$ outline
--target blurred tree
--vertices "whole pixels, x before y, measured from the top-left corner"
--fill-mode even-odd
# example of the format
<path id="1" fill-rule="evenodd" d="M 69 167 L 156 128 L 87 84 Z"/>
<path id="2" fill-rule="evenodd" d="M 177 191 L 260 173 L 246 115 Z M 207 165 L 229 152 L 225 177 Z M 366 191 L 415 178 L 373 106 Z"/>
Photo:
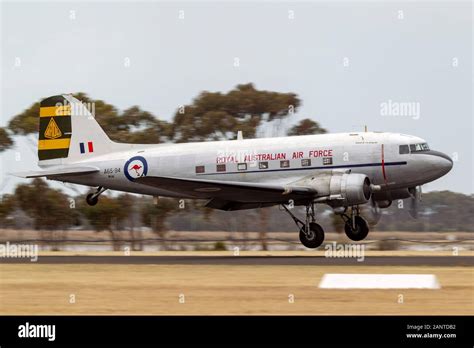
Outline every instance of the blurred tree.
<path id="1" fill-rule="evenodd" d="M 260 238 L 261 247 L 263 251 L 268 251 L 267 234 L 269 222 L 269 208 L 260 208 L 259 211 L 260 225 L 259 240 Z"/>
<path id="2" fill-rule="evenodd" d="M 151 228 L 156 235 L 161 239 L 161 244 L 164 250 L 168 248 L 166 243 L 167 231 L 165 227 L 165 221 L 167 217 L 173 213 L 178 211 L 179 207 L 179 203 L 177 199 L 165 198 L 160 197 L 157 202 L 149 202 L 144 205 L 141 211 L 142 217 L 142 222 L 147 226 Z"/>
<path id="3" fill-rule="evenodd" d="M 58 190 L 50 188 L 44 180 L 38 178 L 33 180 L 31 184 L 20 184 L 16 189 L 14 194 L 16 199 L 15 199 L 20 208 L 34 220 L 34 226 L 36 230 L 54 230 L 69 227 L 73 221 L 74 212 L 70 207 L 70 203 L 66 195 Z"/>
<path id="4" fill-rule="evenodd" d="M 290 136 L 299 135 L 303 135 L 322 134 L 327 133 L 327 130 L 321 127 L 318 122 L 314 121 L 310 119 L 302 119 L 298 124 L 294 126 L 289 130 L 287 134 Z"/>
<path id="5" fill-rule="evenodd" d="M 75 220 L 76 211 L 71 208 L 71 204 L 67 196 L 58 190 L 50 188 L 44 180 L 40 179 L 34 179 L 31 184 L 22 184 L 16 187 L 14 194 L 16 205 L 32 218 L 35 230 L 39 231 L 42 240 L 50 239 L 48 240 L 59 241 L 53 244 L 58 247 L 60 239 L 64 237 L 62 232 L 73 224 Z"/>
<path id="6" fill-rule="evenodd" d="M 14 134 L 23 135 L 34 133 L 38 131 L 38 121 L 40 105 L 39 102 L 35 102 L 27 109 L 21 113 L 13 117 L 9 122 L 8 127 Z"/>
<path id="7" fill-rule="evenodd" d="M 0 228 L 2 228 L 6 227 L 10 214 L 14 211 L 16 203 L 15 196 L 13 195 L 3 195 L 0 199 Z"/>
<path id="8" fill-rule="evenodd" d="M 331 210 L 330 217 L 330 218 L 332 225 L 334 231 L 340 234 L 344 233 L 344 223 L 345 225 L 343 218 L 339 215 L 336 214 L 332 211 Z"/>
<path id="9" fill-rule="evenodd" d="M 13 142 L 5 128 L 0 128 L 0 152 L 1 152 L 7 149 L 13 145 Z"/>
<path id="10" fill-rule="evenodd" d="M 246 138 L 255 137 L 257 127 L 263 122 L 285 117 L 298 108 L 300 104 L 299 98 L 293 93 L 282 93 L 256 90 L 252 83 L 238 85 L 235 89 L 225 94 L 218 92 L 203 92 L 195 99 L 191 105 L 186 105 L 179 109 L 175 114 L 172 125 L 173 141 L 182 142 L 212 140 L 235 139 L 238 131 L 242 131 Z"/>
<path id="11" fill-rule="evenodd" d="M 104 129 L 110 138 L 115 141 L 127 143 L 142 143 L 146 144 L 159 143 L 170 137 L 171 127 L 167 122 L 158 120 L 155 116 L 148 112 L 141 110 L 137 105 L 125 110 L 121 113 L 112 105 L 100 100 L 95 100 L 87 96 L 87 94 L 81 92 L 73 95 L 79 100 L 84 103 L 95 116 L 98 122 Z M 38 124 L 39 102 L 36 102 L 26 110 L 15 116 L 9 123 L 8 128 L 15 134 L 23 135 L 38 132 Z"/>
<path id="12" fill-rule="evenodd" d="M 124 194 L 118 197 L 118 199 L 126 213 L 123 222 L 125 226 L 129 230 L 132 243 L 131 244 L 131 250 L 143 250 L 143 239 L 140 228 L 141 200 L 135 196 L 130 194 Z"/>
<path id="13" fill-rule="evenodd" d="M 85 199 L 81 199 L 81 203 L 79 206 L 80 211 L 88 220 L 90 224 L 96 232 L 107 231 L 110 233 L 113 249 L 115 251 L 119 251 L 121 247 L 121 242 L 119 237 L 116 232 L 118 228 L 119 223 L 123 222 L 127 215 L 127 207 L 123 204 L 122 204 L 120 196 L 117 198 L 110 197 L 102 194 L 98 204 L 94 206 L 90 206 L 85 203 Z"/>
<path id="14" fill-rule="evenodd" d="M 463 231 L 470 232 L 474 231 L 474 195 L 467 195 L 459 193 L 447 191 L 434 192 L 424 193 L 419 207 L 419 217 L 415 221 L 408 213 L 409 203 L 409 199 L 394 201 L 390 207 L 386 209 L 382 209 L 383 215 L 381 220 L 377 226 L 377 230 L 392 231 Z"/>

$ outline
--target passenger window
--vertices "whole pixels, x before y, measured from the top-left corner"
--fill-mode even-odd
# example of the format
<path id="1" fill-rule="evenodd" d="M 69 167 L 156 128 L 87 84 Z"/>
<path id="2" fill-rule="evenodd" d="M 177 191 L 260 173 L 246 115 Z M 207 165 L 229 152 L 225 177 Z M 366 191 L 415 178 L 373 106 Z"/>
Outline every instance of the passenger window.
<path id="1" fill-rule="evenodd" d="M 301 161 L 301 165 L 304 166 L 311 166 L 311 159 L 302 159 Z"/>
<path id="2" fill-rule="evenodd" d="M 219 164 L 216 166 L 217 172 L 225 172 L 226 170 L 226 165 L 224 164 Z"/>
<path id="3" fill-rule="evenodd" d="M 289 160 L 284 160 L 280 161 L 280 167 L 282 168 L 286 168 L 290 167 L 290 163 Z"/>
<path id="4" fill-rule="evenodd" d="M 323 165 L 331 165 L 333 164 L 332 157 L 327 157 L 323 158 Z"/>
<path id="5" fill-rule="evenodd" d="M 399 148 L 399 154 L 408 154 L 409 152 L 409 146 L 407 145 L 400 145 Z"/>
<path id="6" fill-rule="evenodd" d="M 259 162 L 259 169 L 268 169 L 268 162 Z"/>
<path id="7" fill-rule="evenodd" d="M 239 163 L 237 167 L 238 170 L 241 171 L 247 170 L 247 163 Z"/>
<path id="8" fill-rule="evenodd" d="M 196 166 L 195 168 L 195 172 L 198 173 L 204 173 L 205 171 L 205 166 L 201 165 L 203 166 Z"/>

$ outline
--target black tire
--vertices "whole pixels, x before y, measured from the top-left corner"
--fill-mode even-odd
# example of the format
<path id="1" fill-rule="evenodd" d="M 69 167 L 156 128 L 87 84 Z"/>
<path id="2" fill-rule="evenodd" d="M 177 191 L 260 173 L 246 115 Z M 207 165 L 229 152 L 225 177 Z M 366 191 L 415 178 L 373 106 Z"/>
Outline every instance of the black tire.
<path id="1" fill-rule="evenodd" d="M 301 229 L 299 235 L 300 240 L 303 245 L 308 248 L 316 248 L 320 246 L 323 242 L 324 240 L 324 231 L 320 225 L 316 223 L 310 223 L 310 231 L 309 236 L 305 233 L 304 229 Z"/>
<path id="2" fill-rule="evenodd" d="M 98 202 L 98 197 L 94 197 L 94 195 L 93 193 L 89 193 L 86 197 L 86 201 L 88 205 L 93 206 L 95 206 Z"/>
<path id="3" fill-rule="evenodd" d="M 354 241 L 360 241 L 366 238 L 369 232 L 369 228 L 368 224 L 366 220 L 360 216 L 355 216 L 355 229 L 352 228 L 352 222 L 353 221 L 349 220 L 345 223 L 345 232 L 348 238 Z"/>

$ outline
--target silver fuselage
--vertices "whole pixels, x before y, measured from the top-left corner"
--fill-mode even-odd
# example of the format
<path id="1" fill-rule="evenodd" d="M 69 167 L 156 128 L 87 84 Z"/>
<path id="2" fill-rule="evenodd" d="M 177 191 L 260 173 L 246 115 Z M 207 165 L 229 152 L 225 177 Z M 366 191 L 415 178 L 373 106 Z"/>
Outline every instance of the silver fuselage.
<path id="1" fill-rule="evenodd" d="M 399 146 L 405 144 L 425 143 L 423 139 L 413 136 L 389 133 L 365 132 L 298 136 L 272 138 L 175 144 L 143 145 L 134 146 L 132 150 L 119 151 L 76 162 L 76 163 L 98 167 L 100 172 L 88 175 L 59 177 L 54 180 L 90 186 L 100 186 L 113 190 L 158 196 L 178 197 L 175 193 L 136 183 L 128 179 L 124 174 L 126 161 L 135 156 L 140 156 L 146 159 L 148 166 L 147 176 L 159 176 L 185 178 L 280 184 L 285 185 L 311 175 L 333 170 L 346 170 L 367 175 L 373 184 L 381 186 L 382 190 L 390 190 L 414 187 L 434 180 L 446 174 L 452 168 L 452 161 L 447 155 L 434 151 L 399 154 Z M 225 171 L 221 171 L 217 171 L 218 164 L 225 164 Z M 282 159 L 290 161 L 282 167 Z M 244 168 L 240 163 L 246 163 L 246 170 L 238 170 Z M 267 162 L 263 167 L 259 162 Z M 197 167 L 201 168 L 198 174 Z"/>

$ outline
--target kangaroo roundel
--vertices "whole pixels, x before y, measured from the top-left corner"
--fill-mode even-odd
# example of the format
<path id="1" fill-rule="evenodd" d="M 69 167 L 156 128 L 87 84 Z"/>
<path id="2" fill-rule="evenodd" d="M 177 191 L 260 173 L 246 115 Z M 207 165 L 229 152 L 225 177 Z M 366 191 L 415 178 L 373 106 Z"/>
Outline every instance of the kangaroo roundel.
<path id="1" fill-rule="evenodd" d="M 128 180 L 132 181 L 137 178 L 146 176 L 148 171 L 148 166 L 147 162 L 144 157 L 140 156 L 136 156 L 131 158 L 125 163 L 124 169 L 124 173 Z"/>

